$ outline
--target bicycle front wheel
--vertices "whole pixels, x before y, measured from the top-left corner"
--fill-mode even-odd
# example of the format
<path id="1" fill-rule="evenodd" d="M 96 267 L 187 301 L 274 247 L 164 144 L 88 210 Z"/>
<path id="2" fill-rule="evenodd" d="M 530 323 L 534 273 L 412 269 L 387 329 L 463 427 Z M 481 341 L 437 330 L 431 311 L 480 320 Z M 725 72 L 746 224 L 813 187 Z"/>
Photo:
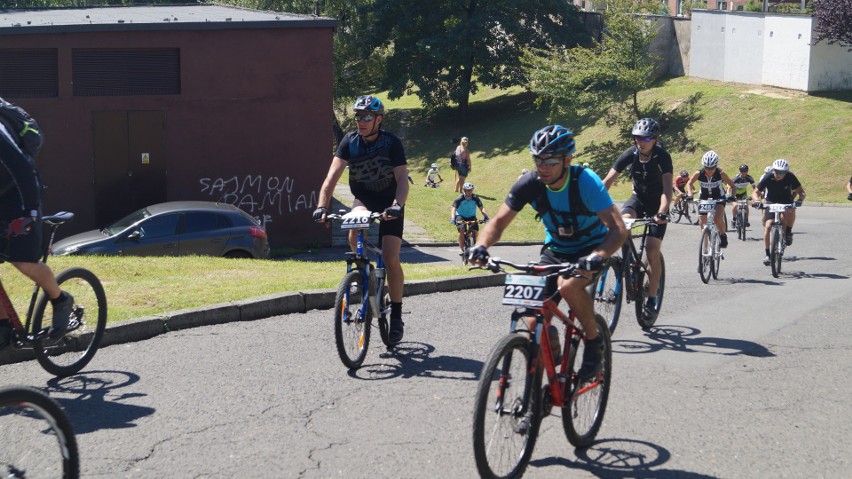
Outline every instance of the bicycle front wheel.
<path id="1" fill-rule="evenodd" d="M 698 271 L 703 283 L 707 284 L 712 274 L 712 257 L 713 255 L 711 239 L 711 233 L 709 228 L 704 228 L 700 238 L 698 264 Z"/>
<path id="2" fill-rule="evenodd" d="M 784 241 L 784 236 L 780 227 L 773 226 L 771 231 L 770 240 L 770 264 L 773 277 L 778 278 L 781 272 L 782 252 L 782 241 Z"/>
<path id="3" fill-rule="evenodd" d="M 665 288 L 665 261 L 662 252 L 660 252 L 660 277 L 657 290 L 655 309 L 655 315 L 651 318 L 644 314 L 644 303 L 649 296 L 650 286 L 650 280 L 649 275 L 643 275 L 643 281 L 640 287 L 641 292 L 640 299 L 635 305 L 638 324 L 644 329 L 649 329 L 654 325 L 661 310 Z M 647 258 L 644 263 L 648 267 Z"/>
<path id="4" fill-rule="evenodd" d="M 39 363 L 48 372 L 60 377 L 68 376 L 78 372 L 89 363 L 96 353 L 104 334 L 107 321 L 107 301 L 103 287 L 94 273 L 82 268 L 70 268 L 57 274 L 56 279 L 61 289 L 73 297 L 74 302 L 67 332 L 62 337 L 55 339 L 45 337 L 34 342 L 34 352 Z M 53 309 L 48 296 L 43 291 L 36 300 L 34 311 L 34 323 L 38 328 L 42 325 L 44 316 L 52 317 Z"/>
<path id="5" fill-rule="evenodd" d="M 742 211 L 742 207 L 738 210 L 737 219 L 737 226 L 738 236 L 740 240 L 745 241 L 746 239 L 746 219 Z"/>
<path id="6" fill-rule="evenodd" d="M 3 444 L 0 448 L 0 476 L 14 478 L 56 478 L 75 479 L 79 477 L 79 460 L 76 440 L 69 420 L 58 404 L 38 389 L 22 386 L 7 386 L 0 389 L 0 428 L 4 437 Z"/>
<path id="7" fill-rule="evenodd" d="M 369 344 L 371 316 L 369 301 L 364 301 L 369 294 L 368 286 L 363 284 L 362 271 L 355 269 L 350 271 L 345 275 L 338 288 L 335 301 L 334 325 L 335 339 L 338 353 L 341 360 L 346 367 L 353 369 L 360 367 L 366 356 Z"/>
<path id="8" fill-rule="evenodd" d="M 473 448 L 477 468 L 482 478 L 520 478 L 529 462 L 536 441 L 541 419 L 541 398 L 542 368 L 538 368 L 531 374 L 530 340 L 519 334 L 509 334 L 501 339 L 493 349 L 480 374 L 475 400 L 473 428 Z"/>
<path id="9" fill-rule="evenodd" d="M 592 287 L 591 291 L 595 304 L 595 309 L 601 314 L 610 332 L 614 332 L 617 325 L 621 309 L 623 292 L 621 267 L 623 263 L 620 257 L 612 257 L 609 262 L 609 265 L 604 269 L 596 282 Z"/>
<path id="10" fill-rule="evenodd" d="M 604 352 L 602 356 L 602 370 L 592 381 L 577 383 L 575 379 L 566 383 L 566 402 L 562 410 L 563 427 L 568 441 L 576 447 L 586 447 L 591 445 L 600 430 L 606 409 L 611 382 L 612 364 L 612 353 L 610 336 L 604 320 L 600 315 L 596 315 L 595 319 L 598 335 L 604 339 Z M 579 370 L 582 357 L 581 351 L 585 348 L 585 337 L 580 331 L 576 331 L 572 339 L 572 346 L 576 347 L 575 351 L 570 354 L 568 373 L 574 378 Z"/>

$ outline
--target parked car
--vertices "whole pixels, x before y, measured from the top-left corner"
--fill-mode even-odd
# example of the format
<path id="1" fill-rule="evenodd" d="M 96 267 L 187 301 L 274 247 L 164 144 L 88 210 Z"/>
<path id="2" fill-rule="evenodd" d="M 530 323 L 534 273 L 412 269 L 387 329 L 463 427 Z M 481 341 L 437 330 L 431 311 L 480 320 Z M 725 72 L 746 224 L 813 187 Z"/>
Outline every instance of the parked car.
<path id="1" fill-rule="evenodd" d="M 53 255 L 86 254 L 156 256 L 202 255 L 241 258 L 268 258 L 270 253 L 266 231 L 255 218 L 233 205 L 202 201 L 176 201 L 157 204 L 141 209 L 101 229 L 70 236 L 54 243 L 52 250 Z"/>

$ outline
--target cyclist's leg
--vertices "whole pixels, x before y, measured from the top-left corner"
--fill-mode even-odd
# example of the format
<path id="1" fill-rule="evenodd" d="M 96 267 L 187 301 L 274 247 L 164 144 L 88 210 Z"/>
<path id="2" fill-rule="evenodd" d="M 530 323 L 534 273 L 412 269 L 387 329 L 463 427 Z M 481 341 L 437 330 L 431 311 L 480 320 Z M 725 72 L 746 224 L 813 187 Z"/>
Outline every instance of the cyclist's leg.
<path id="1" fill-rule="evenodd" d="M 660 260 L 662 239 L 660 238 L 653 237 L 649 235 L 646 241 L 646 251 L 648 259 L 649 271 L 649 280 L 648 296 L 653 298 L 657 296 L 661 272 Z"/>
<path id="2" fill-rule="evenodd" d="M 357 248 L 357 242 L 358 230 L 353 229 L 348 232 L 348 240 L 351 252 L 356 252 Z M 356 198 L 353 202 L 352 211 L 370 211 L 365 205 L 362 201 Z M 368 233 L 368 232 L 366 229 L 364 232 L 365 239 Z"/>
<path id="3" fill-rule="evenodd" d="M 379 232 L 381 240 L 382 256 L 386 266 L 388 291 L 391 302 L 389 340 L 393 344 L 399 342 L 403 336 L 402 306 L 404 275 L 400 258 L 404 219 L 400 218 L 381 222 Z"/>
<path id="4" fill-rule="evenodd" d="M 457 240 L 459 247 L 460 251 L 464 249 L 464 226 L 460 222 L 456 224 L 457 228 L 458 234 Z"/>
<path id="5" fill-rule="evenodd" d="M 715 211 L 714 223 L 715 223 L 719 231 L 720 235 L 725 235 L 727 230 L 727 226 L 724 222 L 724 205 L 720 203 L 717 207 Z"/>

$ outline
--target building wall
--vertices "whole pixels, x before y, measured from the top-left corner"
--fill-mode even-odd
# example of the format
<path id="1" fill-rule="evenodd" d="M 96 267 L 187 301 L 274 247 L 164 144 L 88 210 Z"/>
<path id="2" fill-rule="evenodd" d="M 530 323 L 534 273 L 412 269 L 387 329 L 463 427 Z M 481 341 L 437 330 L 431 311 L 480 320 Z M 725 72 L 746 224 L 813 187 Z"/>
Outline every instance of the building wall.
<path id="1" fill-rule="evenodd" d="M 763 37 L 764 52 L 762 66 L 762 83 L 766 85 L 808 91 L 808 85 L 810 58 L 810 43 L 811 21 L 810 17 L 767 15 L 763 26 L 765 33 Z"/>
<path id="2" fill-rule="evenodd" d="M 726 19 L 725 15 L 698 12 L 694 11 L 691 20 L 691 43 L 689 67 L 690 75 L 703 78 L 722 80 L 725 75 L 725 59 L 726 43 L 725 27 Z"/>
<path id="3" fill-rule="evenodd" d="M 754 84 L 760 84 L 763 76 L 762 63 L 764 48 L 764 34 L 762 30 L 763 14 L 752 14 L 750 15 L 734 15 L 726 16 L 725 29 L 726 42 L 724 54 L 719 57 L 724 60 L 724 70 L 723 79 L 727 81 Z"/>
<path id="4" fill-rule="evenodd" d="M 62 232 L 68 234 L 101 226 L 96 223 L 93 178 L 93 111 L 159 110 L 165 112 L 164 138 L 167 167 L 167 199 L 224 201 L 235 204 L 256 217 L 267 217 L 270 242 L 274 245 L 303 245 L 330 240 L 326 229 L 309 221 L 331 156 L 330 145 L 332 117 L 332 28 L 300 28 L 66 33 L 4 36 L 3 48 L 58 48 L 59 68 L 59 98 L 12 98 L 37 117 L 48 140 L 37 162 L 46 186 L 45 211 L 71 210 L 78 218 Z M 71 81 L 71 55 L 74 48 L 180 48 L 181 95 L 73 97 Z"/>

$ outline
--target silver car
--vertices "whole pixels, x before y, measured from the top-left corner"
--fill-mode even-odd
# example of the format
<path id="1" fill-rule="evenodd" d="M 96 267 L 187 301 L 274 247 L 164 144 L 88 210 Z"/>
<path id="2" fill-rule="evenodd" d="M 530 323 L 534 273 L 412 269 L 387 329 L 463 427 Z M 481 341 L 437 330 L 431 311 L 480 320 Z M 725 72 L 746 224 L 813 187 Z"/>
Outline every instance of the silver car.
<path id="1" fill-rule="evenodd" d="M 202 201 L 176 201 L 152 205 L 137 211 L 100 230 L 89 231 L 68 237 L 54 243 L 52 250 L 53 255 L 86 254 L 150 256 L 171 256 L 194 255 L 220 256 L 236 258 L 269 258 L 270 250 L 265 230 L 256 219 L 234 205 Z"/>

